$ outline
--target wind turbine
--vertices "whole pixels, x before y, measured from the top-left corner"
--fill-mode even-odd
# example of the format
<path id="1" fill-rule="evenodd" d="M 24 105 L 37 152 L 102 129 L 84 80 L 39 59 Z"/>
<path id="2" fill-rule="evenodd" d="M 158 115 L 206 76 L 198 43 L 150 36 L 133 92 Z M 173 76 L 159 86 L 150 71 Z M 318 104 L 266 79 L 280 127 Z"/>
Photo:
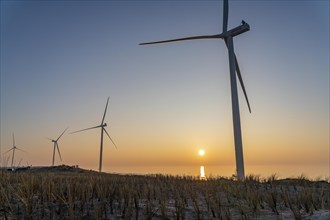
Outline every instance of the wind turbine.
<path id="1" fill-rule="evenodd" d="M 244 21 L 238 26 L 230 30 L 227 30 L 228 22 L 228 0 L 224 0 L 223 9 L 223 30 L 221 34 L 211 35 L 197 36 L 182 38 L 160 41 L 144 43 L 138 45 L 145 45 L 166 43 L 173 42 L 190 40 L 209 39 L 223 39 L 228 49 L 230 74 L 231 90 L 232 107 L 233 125 L 234 134 L 235 150 L 236 163 L 237 177 L 239 180 L 243 180 L 245 175 L 244 168 L 244 164 L 242 144 L 241 128 L 238 97 L 237 86 L 235 71 L 236 69 L 237 76 L 241 85 L 250 113 L 251 113 L 251 109 L 241 74 L 236 56 L 234 52 L 233 37 L 234 37 L 243 33 L 250 30 L 249 25 Z"/>
<path id="2" fill-rule="evenodd" d="M 58 141 L 62 136 L 68 128 L 66 128 L 59 137 L 55 140 L 48 138 L 50 141 L 54 143 L 53 155 L 52 160 L 52 166 L 54 166 L 55 156 L 55 150 L 57 149 L 61 162 L 62 160 L 58 144 Z"/>
<path id="3" fill-rule="evenodd" d="M 105 128 L 107 125 L 108 124 L 104 123 L 106 113 L 109 100 L 109 97 L 108 97 L 104 113 L 102 120 L 100 125 L 84 129 L 73 132 L 71 132 L 71 134 L 83 131 L 97 128 L 101 128 L 101 134 L 100 151 L 99 167 L 99 171 L 101 174 L 102 168 L 102 162 L 103 144 L 103 136 L 104 132 L 106 133 L 109 138 L 116 148 L 117 150 L 117 146 L 116 145 Z"/>
<path id="4" fill-rule="evenodd" d="M 11 151 L 13 151 L 12 156 L 12 160 L 11 165 L 12 169 L 15 168 L 13 167 L 14 163 L 15 150 L 19 150 L 23 152 L 26 152 L 24 151 L 23 150 L 18 148 L 19 147 L 16 147 L 15 143 L 14 132 L 12 136 L 13 136 L 13 147 L 4 153 L 7 153 Z"/>

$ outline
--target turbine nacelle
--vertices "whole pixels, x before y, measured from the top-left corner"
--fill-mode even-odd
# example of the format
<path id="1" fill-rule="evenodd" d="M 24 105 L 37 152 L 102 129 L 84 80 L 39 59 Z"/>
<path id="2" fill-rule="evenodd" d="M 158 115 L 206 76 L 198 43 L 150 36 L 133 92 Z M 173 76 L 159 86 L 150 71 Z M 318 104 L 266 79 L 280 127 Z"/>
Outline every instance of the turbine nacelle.
<path id="1" fill-rule="evenodd" d="M 242 22 L 242 24 L 228 31 L 221 34 L 222 36 L 223 34 L 224 38 L 231 36 L 232 37 L 239 35 L 250 30 L 250 27 L 248 23 L 244 22 Z"/>
<path id="2" fill-rule="evenodd" d="M 101 127 L 107 127 L 107 123 L 103 123 L 105 124 L 101 125 Z"/>

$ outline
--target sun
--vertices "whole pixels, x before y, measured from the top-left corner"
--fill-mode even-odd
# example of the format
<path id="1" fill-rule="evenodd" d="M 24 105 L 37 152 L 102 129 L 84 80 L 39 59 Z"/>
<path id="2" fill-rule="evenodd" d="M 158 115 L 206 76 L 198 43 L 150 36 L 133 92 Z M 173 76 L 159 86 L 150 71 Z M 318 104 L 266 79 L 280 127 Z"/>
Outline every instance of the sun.
<path id="1" fill-rule="evenodd" d="M 204 149 L 200 149 L 198 153 L 200 156 L 204 156 L 205 154 L 205 153 Z"/>

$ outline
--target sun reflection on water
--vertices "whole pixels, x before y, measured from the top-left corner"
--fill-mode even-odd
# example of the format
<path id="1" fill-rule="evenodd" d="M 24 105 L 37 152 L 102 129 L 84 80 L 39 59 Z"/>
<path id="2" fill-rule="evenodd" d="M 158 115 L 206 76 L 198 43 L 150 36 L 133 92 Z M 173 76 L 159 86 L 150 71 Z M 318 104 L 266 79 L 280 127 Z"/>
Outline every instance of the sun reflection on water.
<path id="1" fill-rule="evenodd" d="M 204 166 L 200 166 L 200 179 L 202 180 L 206 180 Z"/>

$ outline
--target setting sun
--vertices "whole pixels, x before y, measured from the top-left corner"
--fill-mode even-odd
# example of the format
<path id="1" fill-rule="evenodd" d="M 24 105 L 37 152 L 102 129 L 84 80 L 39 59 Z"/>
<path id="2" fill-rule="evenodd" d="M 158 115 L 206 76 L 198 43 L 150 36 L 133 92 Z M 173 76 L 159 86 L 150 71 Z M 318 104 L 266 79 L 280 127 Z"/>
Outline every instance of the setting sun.
<path id="1" fill-rule="evenodd" d="M 203 149 L 200 149 L 198 153 L 200 156 L 204 156 L 205 152 Z"/>

